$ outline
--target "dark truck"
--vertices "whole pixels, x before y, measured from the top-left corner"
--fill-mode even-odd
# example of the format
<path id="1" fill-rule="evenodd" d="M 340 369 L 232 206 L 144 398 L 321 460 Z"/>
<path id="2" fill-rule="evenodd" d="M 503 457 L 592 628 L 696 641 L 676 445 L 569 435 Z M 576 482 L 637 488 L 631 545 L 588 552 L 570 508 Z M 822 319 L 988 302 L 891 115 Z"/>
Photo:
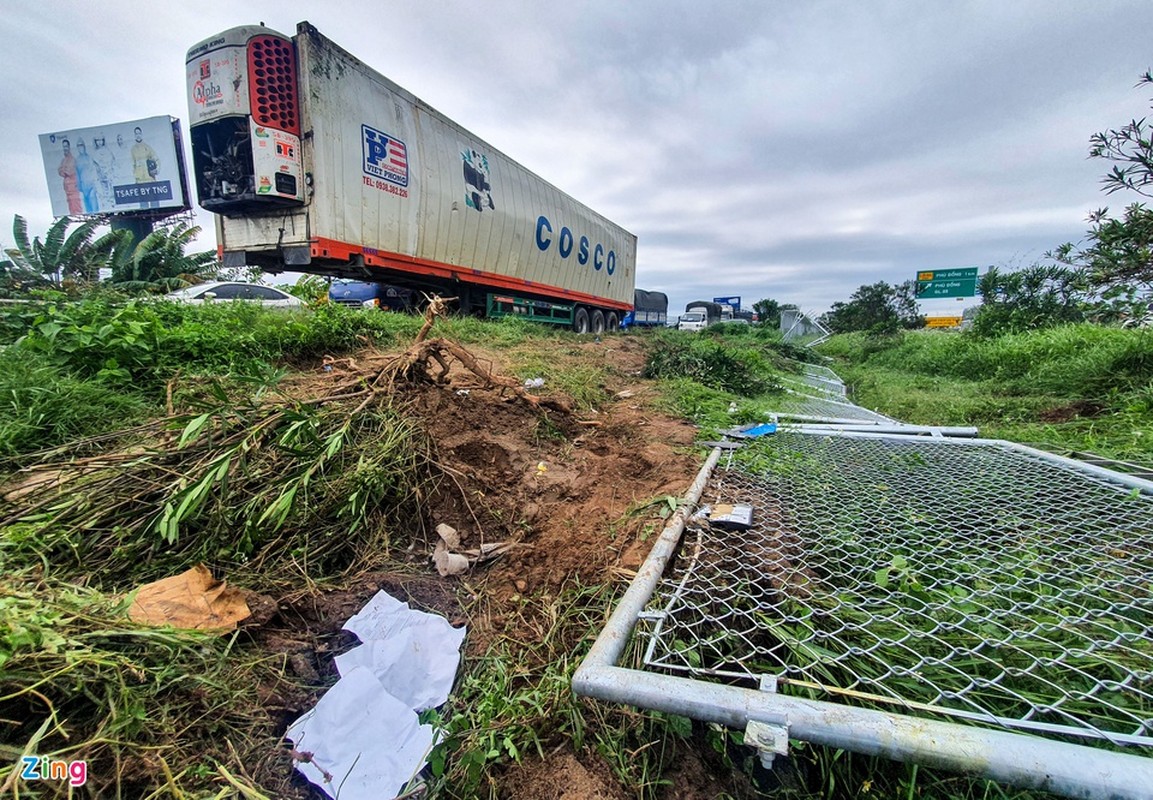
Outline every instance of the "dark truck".
<path id="1" fill-rule="evenodd" d="M 685 313 L 681 318 L 677 328 L 684 330 L 700 330 L 731 318 L 731 311 L 727 314 L 718 303 L 706 301 L 694 301 L 686 304 Z"/>
<path id="2" fill-rule="evenodd" d="M 626 313 L 621 323 L 621 328 L 626 329 L 630 327 L 662 327 L 666 325 L 667 321 L 668 299 L 666 293 L 636 289 L 634 293 L 634 307 L 632 311 Z"/>

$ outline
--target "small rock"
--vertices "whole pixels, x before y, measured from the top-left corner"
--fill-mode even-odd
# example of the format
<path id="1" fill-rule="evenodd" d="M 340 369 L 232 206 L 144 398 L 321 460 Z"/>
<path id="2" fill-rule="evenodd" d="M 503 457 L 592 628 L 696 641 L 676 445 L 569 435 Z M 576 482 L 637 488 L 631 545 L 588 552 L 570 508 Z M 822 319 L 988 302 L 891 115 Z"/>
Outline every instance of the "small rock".
<path id="1" fill-rule="evenodd" d="M 306 654 L 297 652 L 289 656 L 288 663 L 290 670 L 301 679 L 310 684 L 316 684 L 320 682 L 320 675 Z"/>

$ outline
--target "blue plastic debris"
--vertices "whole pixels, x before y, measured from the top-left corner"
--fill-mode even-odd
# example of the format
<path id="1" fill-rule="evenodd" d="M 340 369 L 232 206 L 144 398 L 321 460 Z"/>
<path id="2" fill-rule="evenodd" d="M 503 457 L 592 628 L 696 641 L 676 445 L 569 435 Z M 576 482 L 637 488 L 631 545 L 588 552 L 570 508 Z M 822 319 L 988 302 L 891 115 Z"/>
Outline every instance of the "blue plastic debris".
<path id="1" fill-rule="evenodd" d="M 742 432 L 744 436 L 754 438 L 775 433 L 777 430 L 777 422 L 770 422 L 756 425 L 750 428 L 744 429 Z"/>

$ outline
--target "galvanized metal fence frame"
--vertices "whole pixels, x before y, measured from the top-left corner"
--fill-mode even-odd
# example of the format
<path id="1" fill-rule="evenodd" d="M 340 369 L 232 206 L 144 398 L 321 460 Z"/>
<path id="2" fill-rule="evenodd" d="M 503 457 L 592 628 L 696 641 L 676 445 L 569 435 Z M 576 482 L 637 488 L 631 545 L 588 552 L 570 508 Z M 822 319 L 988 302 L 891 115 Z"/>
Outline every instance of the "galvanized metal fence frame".
<path id="1" fill-rule="evenodd" d="M 985 776 L 1009 784 L 1083 798 L 1153 798 L 1153 759 L 1032 735 L 778 694 L 774 680 L 766 679 L 758 690 L 619 666 L 628 642 L 664 574 L 723 450 L 715 447 L 573 679 L 574 691 L 578 694 L 686 716 L 744 730 L 746 742 L 758 748 L 768 764 L 775 754 L 785 754 L 791 739 Z M 1153 496 L 1153 483 L 1015 443 L 995 442 L 1001 446 Z M 838 436 L 878 437 L 877 426 L 848 419 L 849 424 L 797 425 L 815 435 L 835 430 Z M 990 439 L 951 439 L 958 444 L 989 445 Z"/>

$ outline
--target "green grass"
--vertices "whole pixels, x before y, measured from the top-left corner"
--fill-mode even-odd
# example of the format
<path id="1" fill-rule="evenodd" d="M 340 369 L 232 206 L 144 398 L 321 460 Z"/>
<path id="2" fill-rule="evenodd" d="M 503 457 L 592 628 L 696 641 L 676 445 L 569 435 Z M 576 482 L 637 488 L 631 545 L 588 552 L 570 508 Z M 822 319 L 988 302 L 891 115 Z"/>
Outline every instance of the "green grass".
<path id="1" fill-rule="evenodd" d="M 280 573 L 289 563 L 297 576 L 317 578 L 388 559 L 396 531 L 409 535 L 405 520 L 422 518 L 426 495 L 437 479 L 429 441 L 414 424 L 383 401 L 353 414 L 358 397 L 317 407 L 301 405 L 283 407 L 228 398 L 215 407 L 187 415 L 154 430 L 148 446 L 79 471 L 69 467 L 70 453 L 46 464 L 66 479 L 60 487 L 51 484 L 2 509 L 0 524 L 7 528 L 0 542 L 0 570 L 16 570 L 40 565 L 58 577 L 84 578 L 96 585 L 124 588 L 138 581 L 158 579 L 202 562 L 234 576 L 243 575 L 251 587 L 285 579 Z"/>
<path id="2" fill-rule="evenodd" d="M 0 352 L 0 458 L 43 449 L 80 437 L 116 429 L 163 409 L 169 381 L 178 375 L 183 382 L 200 378 L 246 378 L 268 374 L 274 366 L 313 365 L 325 355 L 339 356 L 368 345 L 391 347 L 413 340 L 422 325 L 421 317 L 325 304 L 300 310 L 271 309 L 248 303 L 180 304 L 162 300 L 127 300 L 103 296 L 76 302 L 44 302 L 9 308 L 0 315 L 0 336 L 7 344 Z M 505 350 L 529 342 L 572 342 L 572 333 L 512 318 L 496 321 L 451 317 L 439 320 L 431 334 Z M 580 365 L 566 371 L 542 358 L 524 365 L 525 377 L 546 376 L 556 389 L 570 392 L 580 406 L 592 408 L 604 401 L 603 381 L 595 368 Z"/>
<path id="3" fill-rule="evenodd" d="M 0 352 L 0 458 L 37 450 L 63 442 L 86 437 L 105 431 L 111 426 L 125 427 L 144 418 L 155 406 L 139 393 L 113 390 L 103 381 L 75 376 L 43 355 L 19 352 L 12 347 Z"/>
<path id="4" fill-rule="evenodd" d="M 621 708 L 577 697 L 571 692 L 571 677 L 602 625 L 604 610 L 615 600 L 618 588 L 610 584 L 590 585 L 568 584 L 555 595 L 517 597 L 515 613 L 505 615 L 504 632 L 491 641 L 483 654 L 466 660 L 465 671 L 444 709 L 428 715 L 442 730 L 444 737 L 431 758 L 433 773 L 433 797 L 470 798 L 499 796 L 491 777 L 503 768 L 528 758 L 543 758 L 565 742 L 577 755 L 601 754 L 619 780 L 637 799 L 653 798 L 674 750 L 668 720 L 664 715 Z"/>
<path id="5" fill-rule="evenodd" d="M 240 769 L 262 749 L 275 747 L 274 725 L 251 692 L 257 680 L 269 688 L 281 681 L 276 664 L 234 651 L 235 637 L 133 624 L 126 616 L 128 600 L 72 585 L 46 581 L 29 572 L 7 573 L 0 589 L 0 784 L 13 779 L 13 789 L 22 798 L 66 793 L 68 785 L 26 784 L 13 776 L 21 755 L 29 753 L 58 760 L 87 760 L 89 782 L 82 791 L 88 796 L 145 796 L 154 791 L 170 796 L 213 784 L 221 764 Z"/>
<path id="6" fill-rule="evenodd" d="M 0 353 L 0 406 L 0 453 L 11 455 L 120 428 L 163 411 L 167 382 L 177 375 L 193 387 L 177 398 L 186 414 L 148 433 L 169 444 L 144 459 L 86 475 L 50 504 L 9 523 L 0 541 L 0 568 L 10 580 L 0 590 L 0 747 L 5 766 L 30 747 L 40 755 L 90 757 L 95 775 L 132 774 L 123 796 L 214 796 L 223 788 L 221 768 L 240 770 L 276 751 L 275 727 L 254 703 L 252 686 L 284 679 L 235 639 L 139 629 L 123 620 L 123 602 L 93 589 L 57 583 L 59 576 L 118 590 L 201 561 L 227 569 L 230 579 L 258 588 L 311 578 L 340 582 L 340 573 L 402 552 L 436 475 L 424 443 L 398 411 L 383 403 L 350 423 L 349 405 L 261 407 L 284 366 L 309 364 L 372 342 L 393 347 L 409 343 L 421 326 L 419 317 L 335 307 L 289 314 L 229 303 L 202 308 L 163 304 L 40 306 L 0 320 L 0 330 L 12 346 Z M 436 718 L 447 736 L 433 760 L 435 797 L 499 797 L 503 774 L 518 762 L 568 748 L 579 757 L 606 763 L 627 795 L 643 800 L 669 796 L 669 774 L 691 750 L 733 797 L 1031 797 L 979 781 L 812 746 L 794 745 L 793 765 L 767 777 L 737 733 L 679 718 L 574 698 L 570 679 L 618 595 L 619 585 L 570 585 L 497 602 L 467 586 L 475 615 L 492 613 L 505 621 L 465 663 L 453 696 Z M 979 420 L 1027 431 L 1051 405 L 1072 402 L 1069 396 L 1030 394 L 1020 382 L 1039 368 L 1041 345 L 987 350 L 961 358 L 977 376 L 931 372 L 962 352 L 908 338 L 909 344 L 865 342 L 831 342 L 864 392 L 925 421 Z M 758 328 L 731 326 L 696 335 L 655 331 L 649 368 L 669 409 L 700 424 L 703 439 L 730 425 L 759 421 L 780 402 L 779 378 L 809 354 Z M 438 321 L 432 334 L 503 351 L 516 378 L 544 377 L 547 391 L 567 392 L 583 410 L 604 404 L 612 377 L 588 355 L 590 338 L 512 318 L 497 321 L 453 318 Z M 1067 341 L 1055 339 L 1044 347 L 1081 357 L 1078 383 L 1112 395 L 1116 416 L 1147 421 L 1152 398 L 1143 386 L 1144 344 L 1103 336 L 1115 377 Z M 664 498 L 643 506 L 647 535 L 660 528 Z M 976 367 L 999 359 L 1016 365 L 987 376 Z M 1118 442 L 1113 428 L 1077 434 Z M 925 365 L 919 372 L 902 368 L 904 356 Z M 542 423 L 541 439 L 563 435 Z M 62 449 L 64 459 L 88 452 Z"/>
<path id="7" fill-rule="evenodd" d="M 989 339 L 956 332 L 922 331 L 879 340 L 858 333 L 835 336 L 820 347 L 821 352 L 837 359 L 835 368 L 850 386 L 856 403 L 905 421 L 924 424 L 977 425 L 983 436 L 1049 444 L 1118 458 L 1153 461 L 1153 331 L 1112 328 L 1083 324 L 1010 335 Z"/>

